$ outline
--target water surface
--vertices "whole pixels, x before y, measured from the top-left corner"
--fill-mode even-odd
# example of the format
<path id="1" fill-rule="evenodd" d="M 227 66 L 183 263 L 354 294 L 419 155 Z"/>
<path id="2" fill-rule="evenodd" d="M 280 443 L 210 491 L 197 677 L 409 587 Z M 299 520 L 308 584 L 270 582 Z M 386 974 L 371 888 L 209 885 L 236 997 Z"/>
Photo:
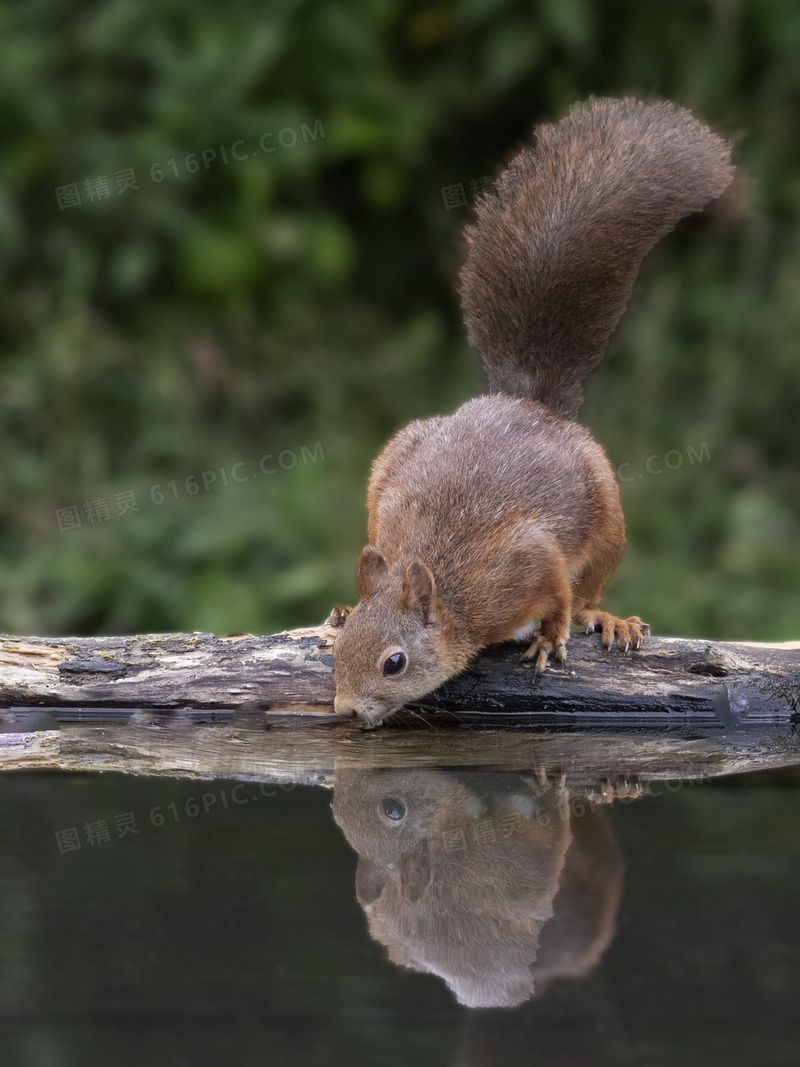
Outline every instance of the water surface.
<path id="1" fill-rule="evenodd" d="M 420 753 L 384 760 L 379 736 L 364 741 L 373 756 L 311 768 L 320 786 L 295 784 L 300 775 L 261 774 L 203 781 L 112 773 L 10 773 L 0 777 L 0 1062 L 6 1065 L 261 1063 L 266 1064 L 589 1064 L 789 1065 L 799 1061 L 800 932 L 796 887 L 800 878 L 800 778 L 792 767 L 706 780 L 682 779 L 663 762 L 669 739 L 600 738 L 588 750 L 573 738 L 526 736 L 487 766 L 489 739 L 478 733 L 458 736 L 460 765 L 437 764 Z M 782 746 L 791 765 L 796 741 L 791 732 L 760 747 Z M 610 774 L 624 745 L 633 746 L 622 775 Z M 648 745 L 661 761 L 660 778 L 646 758 Z M 529 759 L 535 740 L 541 759 Z"/>

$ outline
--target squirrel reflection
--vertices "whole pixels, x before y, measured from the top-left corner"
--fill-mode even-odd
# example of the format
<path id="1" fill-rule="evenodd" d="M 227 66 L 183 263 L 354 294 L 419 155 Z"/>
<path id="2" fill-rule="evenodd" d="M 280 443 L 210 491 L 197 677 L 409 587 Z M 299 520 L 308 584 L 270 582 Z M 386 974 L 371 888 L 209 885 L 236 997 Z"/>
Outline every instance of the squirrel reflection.
<path id="1" fill-rule="evenodd" d="M 462 1005 L 473 1007 L 512 1007 L 542 993 L 554 978 L 583 976 L 595 966 L 612 939 L 622 889 L 623 859 L 598 802 L 613 799 L 614 792 L 590 799 L 569 792 L 559 781 L 513 774 L 414 769 L 337 772 L 333 804 L 334 818 L 359 856 L 356 878 L 357 899 L 366 912 L 371 936 L 385 946 L 393 963 L 442 977 Z"/>

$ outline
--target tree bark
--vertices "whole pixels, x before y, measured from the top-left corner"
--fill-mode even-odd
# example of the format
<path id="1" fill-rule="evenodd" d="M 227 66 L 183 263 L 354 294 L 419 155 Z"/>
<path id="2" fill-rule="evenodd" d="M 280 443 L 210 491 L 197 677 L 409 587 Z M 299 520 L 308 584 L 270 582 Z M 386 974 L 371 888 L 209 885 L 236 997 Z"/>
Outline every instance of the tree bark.
<path id="1" fill-rule="evenodd" d="M 756 723 L 788 723 L 800 720 L 800 644 L 754 645 L 670 638 L 650 638 L 639 652 L 605 651 L 596 635 L 576 635 L 570 640 L 568 662 L 549 666 L 541 676 L 520 661 L 521 646 L 500 646 L 480 654 L 468 670 L 414 707 L 430 720 L 503 725 L 572 725 L 691 726 L 703 723 L 732 727 Z M 4 720 L 46 709 L 59 720 L 126 721 L 137 709 L 164 710 L 184 708 L 194 721 L 228 721 L 237 709 L 292 716 L 315 714 L 337 720 L 333 712 L 332 642 L 336 631 L 321 626 L 261 637 L 246 635 L 219 637 L 206 633 L 82 638 L 0 638 L 0 710 Z"/>

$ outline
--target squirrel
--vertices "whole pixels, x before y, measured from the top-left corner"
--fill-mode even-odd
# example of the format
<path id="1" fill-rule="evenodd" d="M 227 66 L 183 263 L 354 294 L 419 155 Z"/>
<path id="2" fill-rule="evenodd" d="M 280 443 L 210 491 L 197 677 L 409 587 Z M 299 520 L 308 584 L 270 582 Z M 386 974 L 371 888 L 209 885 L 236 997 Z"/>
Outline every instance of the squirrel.
<path id="1" fill-rule="evenodd" d="M 449 415 L 413 422 L 394 436 L 373 463 L 368 489 L 368 539 L 355 568 L 360 603 L 353 609 L 335 609 L 328 621 L 337 628 L 333 647 L 336 713 L 374 728 L 406 703 L 420 699 L 463 670 L 479 651 L 494 643 L 530 640 L 525 656 L 539 673 L 551 658 L 564 662 L 571 621 L 588 632 L 600 631 L 603 646 L 638 649 L 650 627 L 636 616 L 622 620 L 600 608 L 602 593 L 626 545 L 625 523 L 614 473 L 602 448 L 575 419 L 583 397 L 581 381 L 600 361 L 626 305 L 644 255 L 682 219 L 721 195 L 733 177 L 729 145 L 686 110 L 669 102 L 591 98 L 559 122 L 535 129 L 535 146 L 522 149 L 476 206 L 476 221 L 466 229 L 467 255 L 460 277 L 460 293 L 469 340 L 483 357 L 489 390 Z"/>
<path id="2" fill-rule="evenodd" d="M 630 794 L 630 786 L 602 782 L 604 794 L 568 788 L 562 776 L 548 777 L 541 766 L 533 774 L 413 767 L 365 770 L 339 767 L 336 772 L 332 807 L 335 820 L 359 856 L 356 872 L 356 896 L 367 916 L 370 935 L 387 947 L 391 962 L 443 978 L 461 1004 L 471 1007 L 511 1007 L 543 993 L 554 979 L 584 976 L 597 964 L 613 938 L 622 890 L 624 860 L 600 806 Z"/>

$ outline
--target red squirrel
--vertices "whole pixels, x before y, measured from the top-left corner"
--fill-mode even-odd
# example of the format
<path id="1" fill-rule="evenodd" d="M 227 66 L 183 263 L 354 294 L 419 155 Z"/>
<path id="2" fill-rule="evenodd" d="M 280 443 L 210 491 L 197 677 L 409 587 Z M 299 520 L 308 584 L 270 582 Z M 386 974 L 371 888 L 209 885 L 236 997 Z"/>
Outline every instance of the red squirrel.
<path id="1" fill-rule="evenodd" d="M 644 255 L 685 215 L 696 212 L 721 194 L 733 177 L 729 145 L 688 112 L 669 102 L 648 103 L 627 99 L 596 99 L 576 106 L 562 122 L 537 127 L 534 148 L 525 147 L 477 204 L 477 220 L 466 229 L 468 251 L 459 286 L 468 336 L 483 358 L 489 390 L 450 415 L 413 422 L 396 434 L 374 462 L 368 489 L 368 543 L 357 561 L 358 606 L 333 612 L 335 711 L 375 727 L 404 704 L 421 698 L 461 671 L 488 644 L 529 639 L 526 655 L 540 672 L 550 658 L 564 662 L 571 621 L 589 632 L 599 630 L 604 647 L 639 648 L 650 627 L 638 617 L 620 619 L 601 609 L 601 596 L 626 547 L 625 525 L 615 476 L 602 448 L 575 419 L 582 398 L 582 379 L 599 363 L 625 307 Z"/>

